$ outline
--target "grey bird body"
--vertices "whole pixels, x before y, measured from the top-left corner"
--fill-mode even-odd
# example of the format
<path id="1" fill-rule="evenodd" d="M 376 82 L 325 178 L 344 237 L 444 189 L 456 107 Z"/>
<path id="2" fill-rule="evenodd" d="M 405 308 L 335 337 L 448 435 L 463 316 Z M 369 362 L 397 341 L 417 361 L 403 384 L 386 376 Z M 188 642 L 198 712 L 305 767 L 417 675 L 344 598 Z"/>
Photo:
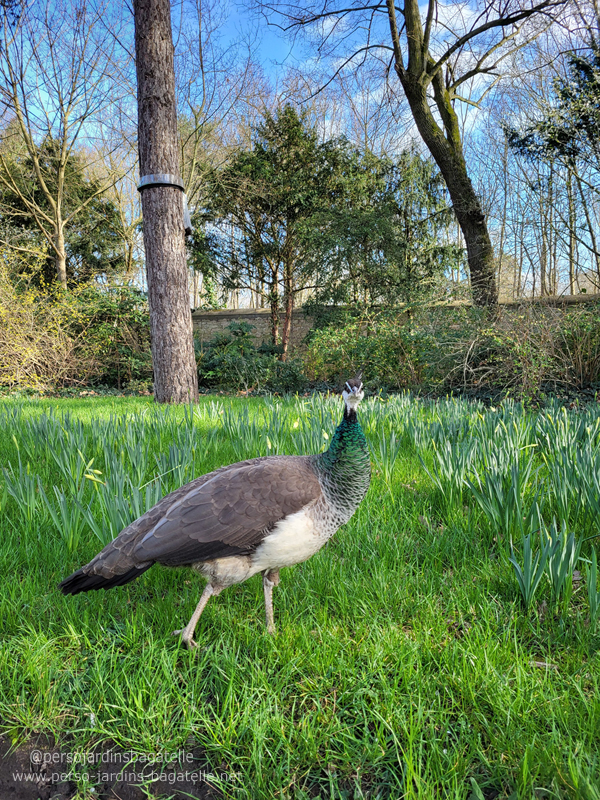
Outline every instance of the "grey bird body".
<path id="1" fill-rule="evenodd" d="M 351 517 L 367 490 L 371 478 L 368 451 L 354 410 L 348 408 L 327 453 L 314 456 L 270 456 L 232 464 L 200 477 L 171 493 L 126 528 L 86 565 L 62 582 L 59 588 L 67 594 L 121 585 L 132 580 L 156 563 L 171 567 L 190 566 L 209 581 L 191 621 L 180 633 L 187 646 L 193 646 L 193 629 L 209 597 L 260 572 L 263 576 L 268 630 L 273 631 L 272 589 L 279 581 L 279 569 L 307 560 Z"/>

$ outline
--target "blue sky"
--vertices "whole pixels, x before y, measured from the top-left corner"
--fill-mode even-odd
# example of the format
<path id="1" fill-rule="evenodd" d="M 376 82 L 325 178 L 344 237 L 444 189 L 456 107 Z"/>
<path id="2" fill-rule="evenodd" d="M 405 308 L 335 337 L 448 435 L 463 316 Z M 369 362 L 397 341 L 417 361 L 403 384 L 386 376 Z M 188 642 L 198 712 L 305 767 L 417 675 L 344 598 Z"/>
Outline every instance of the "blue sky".
<path id="1" fill-rule="evenodd" d="M 267 75 L 272 79 L 276 78 L 278 72 L 285 61 L 291 59 L 291 43 L 287 41 L 283 32 L 274 25 L 268 25 L 264 17 L 252 13 L 244 3 L 233 3 L 229 4 L 229 16 L 224 29 L 225 38 L 233 42 L 238 38 L 239 32 L 246 33 L 258 33 L 258 39 L 256 56 L 264 68 Z"/>

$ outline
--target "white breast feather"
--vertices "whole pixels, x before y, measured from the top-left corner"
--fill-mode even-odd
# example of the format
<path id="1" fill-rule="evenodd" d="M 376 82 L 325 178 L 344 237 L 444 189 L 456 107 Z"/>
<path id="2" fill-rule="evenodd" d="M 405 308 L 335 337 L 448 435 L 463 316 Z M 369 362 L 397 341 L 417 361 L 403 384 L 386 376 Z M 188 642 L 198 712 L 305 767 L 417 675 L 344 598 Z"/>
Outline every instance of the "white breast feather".
<path id="1" fill-rule="evenodd" d="M 301 510 L 279 521 L 272 532 L 265 537 L 255 552 L 252 557 L 253 568 L 259 571 L 271 568 L 290 566 L 305 561 L 318 551 L 327 539 L 320 536 L 316 532 L 311 507 Z"/>

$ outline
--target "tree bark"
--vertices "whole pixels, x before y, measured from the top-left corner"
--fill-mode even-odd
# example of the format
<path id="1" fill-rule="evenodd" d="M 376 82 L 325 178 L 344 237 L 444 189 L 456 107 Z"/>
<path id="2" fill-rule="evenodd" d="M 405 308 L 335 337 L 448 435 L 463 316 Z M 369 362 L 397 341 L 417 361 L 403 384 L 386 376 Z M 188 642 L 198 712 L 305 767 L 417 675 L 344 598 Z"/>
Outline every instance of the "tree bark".
<path id="1" fill-rule="evenodd" d="M 572 182 L 572 172 L 570 168 L 567 173 L 567 192 L 568 202 L 569 224 L 569 244 L 568 248 L 569 268 L 569 292 L 571 295 L 575 294 L 575 261 L 576 239 L 576 223 L 575 206 Z"/>
<path id="2" fill-rule="evenodd" d="M 452 202 L 455 213 L 466 243 L 473 302 L 481 306 L 495 306 L 498 300 L 493 249 L 481 203 L 469 177 L 463 151 L 458 119 L 453 107 L 452 98 L 445 84 L 442 68 L 434 69 L 434 62 L 429 52 L 422 25 L 418 0 L 405 0 L 404 17 L 408 47 L 408 60 L 405 68 L 403 62 L 393 0 L 387 0 L 395 68 L 411 110 L 417 129 L 444 177 Z M 443 130 L 435 119 L 429 104 L 428 89 L 432 86 L 434 101 L 441 118 Z"/>
<path id="3" fill-rule="evenodd" d="M 279 343 L 279 323 L 280 319 L 279 304 L 279 298 L 276 285 L 274 289 L 272 286 L 269 295 L 270 317 L 271 332 L 272 344 L 276 347 Z"/>
<path id="4" fill-rule="evenodd" d="M 54 237 L 55 263 L 57 279 L 63 289 L 67 289 L 66 257 L 64 233 L 63 227 L 59 222 L 56 228 Z"/>
<path id="5" fill-rule="evenodd" d="M 294 301 L 293 282 L 293 263 L 286 262 L 284 265 L 284 299 L 285 313 L 282 334 L 282 344 L 283 350 L 281 360 L 286 362 L 291 334 L 292 318 Z"/>
<path id="6" fill-rule="evenodd" d="M 183 197 L 180 189 L 170 186 L 146 187 L 142 192 L 143 229 L 149 301 L 155 399 L 159 402 L 186 402 L 198 398 L 197 375 L 193 344 L 191 311 L 189 299 L 183 215 Z M 141 176 L 152 174 L 180 174 L 172 35 L 169 0 L 134 0 L 136 63 L 138 90 L 138 140 Z"/>
<path id="7" fill-rule="evenodd" d="M 498 300 L 495 276 L 495 265 L 493 248 L 481 204 L 470 179 L 463 154 L 460 138 L 456 139 L 450 144 L 435 121 L 427 102 L 426 91 L 420 82 L 412 80 L 409 75 L 400 75 L 402 84 L 419 132 L 437 164 L 445 180 L 457 219 L 461 228 L 466 244 L 473 300 L 476 305 L 485 306 L 495 306 Z"/>

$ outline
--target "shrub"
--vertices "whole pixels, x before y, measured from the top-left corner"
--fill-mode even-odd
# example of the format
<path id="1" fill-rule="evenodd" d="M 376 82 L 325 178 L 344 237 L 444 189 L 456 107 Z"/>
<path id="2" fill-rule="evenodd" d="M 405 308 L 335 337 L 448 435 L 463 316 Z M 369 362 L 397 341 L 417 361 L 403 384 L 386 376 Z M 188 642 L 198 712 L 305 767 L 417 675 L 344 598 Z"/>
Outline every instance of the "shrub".
<path id="1" fill-rule="evenodd" d="M 578 388 L 582 388 L 600 381 L 600 305 L 581 307 L 562 316 L 556 344 L 556 356 L 559 372 L 563 373 L 570 384 Z"/>
<path id="2" fill-rule="evenodd" d="M 492 318 L 485 310 L 466 307 L 458 310 L 439 309 L 422 315 L 421 323 L 432 329 L 432 350 L 430 354 L 429 385 L 446 390 L 485 390 L 530 397 L 555 378 L 554 356 L 557 318 L 562 313 L 552 309 L 541 310 L 530 307 L 500 311 Z"/>
<path id="3" fill-rule="evenodd" d="M 41 389 L 73 382 L 85 382 L 96 370 L 95 358 L 88 352 L 83 356 L 77 353 L 78 341 L 70 329 L 73 318 L 77 312 L 64 301 L 56 302 L 26 284 L 22 286 L 15 285 L 9 273 L 12 259 L 4 253 L 0 263 L 0 384 L 10 387 Z"/>
<path id="4" fill-rule="evenodd" d="M 304 372 L 304 364 L 301 358 L 288 358 L 285 362 L 274 358 L 273 370 L 269 378 L 267 385 L 270 391 L 282 394 L 302 392 L 308 386 L 308 380 Z"/>
<path id="5" fill-rule="evenodd" d="M 502 309 L 492 320 L 475 309 L 466 309 L 450 336 L 443 324 L 437 326 L 435 338 L 436 347 L 431 359 L 435 367 L 434 381 L 446 389 L 490 389 L 527 398 L 532 397 L 542 391 L 554 391 L 564 388 L 584 389 L 600 379 L 600 320 L 597 307 L 585 307 L 566 312 L 556 308 L 528 304 L 520 307 Z"/>
<path id="6" fill-rule="evenodd" d="M 18 278 L 17 256 L 3 251 L 0 260 L 0 386 L 54 390 L 68 386 L 101 383 L 119 387 L 130 380 L 148 380 L 152 375 L 149 337 L 149 324 L 147 304 L 141 293 L 127 286 L 101 287 L 87 284 L 70 291 L 53 293 Z"/>
<path id="7" fill-rule="evenodd" d="M 293 359 L 283 362 L 278 359 L 280 348 L 263 345 L 257 348 L 253 343 L 251 332 L 253 326 L 245 322 L 233 322 L 228 325 L 229 333 L 220 333 L 203 345 L 196 340 L 196 347 L 199 381 L 200 385 L 232 391 L 270 391 L 282 393 L 300 391 L 306 384 L 302 362 L 298 359 Z"/>
<path id="8" fill-rule="evenodd" d="M 597 307 L 578 308 L 568 312 L 546 306 L 526 304 L 521 307 L 502 309 L 492 316 L 486 310 L 468 307 L 419 309 L 408 314 L 382 312 L 314 331 L 311 335 L 305 361 L 307 371 L 313 381 L 337 382 L 362 368 L 371 389 L 383 388 L 390 389 L 412 388 L 438 392 L 463 391 L 532 398 L 543 392 L 572 388 L 583 389 L 600 381 L 600 317 Z"/>
<path id="9" fill-rule="evenodd" d="M 97 366 L 90 379 L 92 383 L 115 386 L 120 389 L 127 384 L 140 381 L 148 384 L 152 377 L 149 312 L 147 301 L 139 290 L 129 286 L 112 286 L 99 288 L 92 285 L 85 285 L 72 293 L 72 301 L 78 312 L 71 321 L 71 330 L 81 343 L 79 350 L 82 357 L 92 358 Z"/>
<path id="10" fill-rule="evenodd" d="M 245 322 L 233 322 L 228 325 L 229 333 L 219 333 L 211 340 L 203 345 L 196 340 L 196 348 L 199 383 L 210 388 L 217 388 L 225 390 L 246 391 L 263 388 L 267 381 L 272 365 L 272 358 L 258 352 L 252 340 L 251 333 L 252 326 Z"/>
<path id="11" fill-rule="evenodd" d="M 398 389 L 419 386 L 424 381 L 428 365 L 426 358 L 431 345 L 431 333 L 424 329 L 410 325 L 406 315 L 381 315 L 353 319 L 344 325 L 325 328 L 314 332 L 310 339 L 305 360 L 306 371 L 312 380 L 333 383 L 343 383 L 347 376 L 363 370 L 371 389 L 383 388 Z"/>

